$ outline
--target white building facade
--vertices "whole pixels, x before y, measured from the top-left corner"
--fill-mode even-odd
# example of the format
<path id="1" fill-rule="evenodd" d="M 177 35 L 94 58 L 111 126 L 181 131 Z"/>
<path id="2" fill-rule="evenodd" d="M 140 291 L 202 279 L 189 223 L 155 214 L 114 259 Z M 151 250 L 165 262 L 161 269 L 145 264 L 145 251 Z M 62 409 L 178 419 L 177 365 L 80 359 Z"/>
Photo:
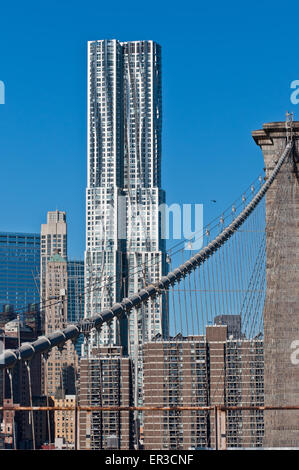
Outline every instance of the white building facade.
<path id="1" fill-rule="evenodd" d="M 162 119 L 161 70 L 161 47 L 152 41 L 120 42 L 116 40 L 101 40 L 88 42 L 88 177 L 86 197 L 85 306 L 85 315 L 90 316 L 110 306 L 123 298 L 136 292 L 146 284 L 155 283 L 165 272 L 165 241 L 161 239 L 161 225 L 159 205 L 165 202 L 165 195 L 161 187 L 161 141 Z M 127 321 L 119 322 L 115 320 L 111 325 L 103 327 L 101 333 L 91 336 L 91 345 L 95 347 L 112 344 L 121 345 L 141 364 L 141 345 L 157 334 L 166 334 L 168 322 L 164 299 L 151 302 L 137 311 L 132 311 Z"/>

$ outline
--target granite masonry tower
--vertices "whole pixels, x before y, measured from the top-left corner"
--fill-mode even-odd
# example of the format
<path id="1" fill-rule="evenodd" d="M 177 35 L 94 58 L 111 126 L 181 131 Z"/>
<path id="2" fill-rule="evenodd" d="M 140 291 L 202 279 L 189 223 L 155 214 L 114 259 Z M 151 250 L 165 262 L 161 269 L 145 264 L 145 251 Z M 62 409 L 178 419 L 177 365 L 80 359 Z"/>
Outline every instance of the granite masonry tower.
<path id="1" fill-rule="evenodd" d="M 299 404 L 299 365 L 296 357 L 299 357 L 299 204 L 299 122 L 292 122 L 292 133 L 294 144 L 292 150 L 266 195 L 266 217 L 267 291 L 264 309 L 265 405 L 277 407 L 295 406 Z M 264 447 L 299 447 L 299 410 L 267 410 L 265 414 L 265 434 Z M 262 130 L 253 131 L 254 141 L 262 148 L 267 178 L 285 148 L 287 142 L 290 138 L 290 131 L 286 122 L 265 123 Z"/>

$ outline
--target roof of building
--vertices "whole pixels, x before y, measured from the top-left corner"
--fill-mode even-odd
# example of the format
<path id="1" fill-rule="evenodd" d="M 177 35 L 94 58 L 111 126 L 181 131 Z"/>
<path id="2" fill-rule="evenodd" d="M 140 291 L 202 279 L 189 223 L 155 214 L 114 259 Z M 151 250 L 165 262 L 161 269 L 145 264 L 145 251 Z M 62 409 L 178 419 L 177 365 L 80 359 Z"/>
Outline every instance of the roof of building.
<path id="1" fill-rule="evenodd" d="M 59 254 L 60 253 L 56 253 L 50 257 L 49 262 L 66 262 L 68 261 Z"/>

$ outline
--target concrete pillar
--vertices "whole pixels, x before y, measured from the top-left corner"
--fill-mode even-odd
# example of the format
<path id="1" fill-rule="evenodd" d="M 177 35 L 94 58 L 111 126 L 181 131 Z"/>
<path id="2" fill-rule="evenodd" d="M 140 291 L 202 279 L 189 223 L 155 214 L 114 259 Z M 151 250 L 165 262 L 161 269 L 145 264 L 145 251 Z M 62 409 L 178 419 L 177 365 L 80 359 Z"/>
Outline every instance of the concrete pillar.
<path id="1" fill-rule="evenodd" d="M 299 122 L 294 122 L 293 126 L 295 142 L 294 150 L 287 162 L 285 162 L 278 175 L 266 195 L 266 216 L 267 290 L 264 311 L 265 396 L 265 406 L 299 406 L 299 364 L 294 361 L 296 340 L 299 358 L 299 180 Z M 264 447 L 299 447 L 299 411 L 265 411 L 265 432 Z M 262 148 L 267 178 L 286 146 L 287 134 L 285 121 L 263 124 L 263 129 L 252 133 L 255 142 Z"/>

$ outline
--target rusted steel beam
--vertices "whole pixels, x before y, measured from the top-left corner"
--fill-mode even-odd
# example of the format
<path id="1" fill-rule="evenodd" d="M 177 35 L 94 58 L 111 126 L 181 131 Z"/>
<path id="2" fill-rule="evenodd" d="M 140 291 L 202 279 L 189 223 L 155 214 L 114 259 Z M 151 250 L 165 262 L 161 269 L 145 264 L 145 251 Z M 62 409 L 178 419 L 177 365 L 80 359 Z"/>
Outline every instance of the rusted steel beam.
<path id="1" fill-rule="evenodd" d="M 0 411 L 77 411 L 89 411 L 87 412 L 96 411 L 214 411 L 215 409 L 223 411 L 243 411 L 258 410 L 263 411 L 272 410 L 285 410 L 294 411 L 299 410 L 299 405 L 273 406 L 227 406 L 223 405 L 203 406 L 171 406 L 167 407 L 151 406 L 128 407 L 124 406 L 84 406 L 68 407 L 58 406 L 54 407 L 40 406 L 20 406 L 16 405 L 12 406 L 1 406 Z"/>

